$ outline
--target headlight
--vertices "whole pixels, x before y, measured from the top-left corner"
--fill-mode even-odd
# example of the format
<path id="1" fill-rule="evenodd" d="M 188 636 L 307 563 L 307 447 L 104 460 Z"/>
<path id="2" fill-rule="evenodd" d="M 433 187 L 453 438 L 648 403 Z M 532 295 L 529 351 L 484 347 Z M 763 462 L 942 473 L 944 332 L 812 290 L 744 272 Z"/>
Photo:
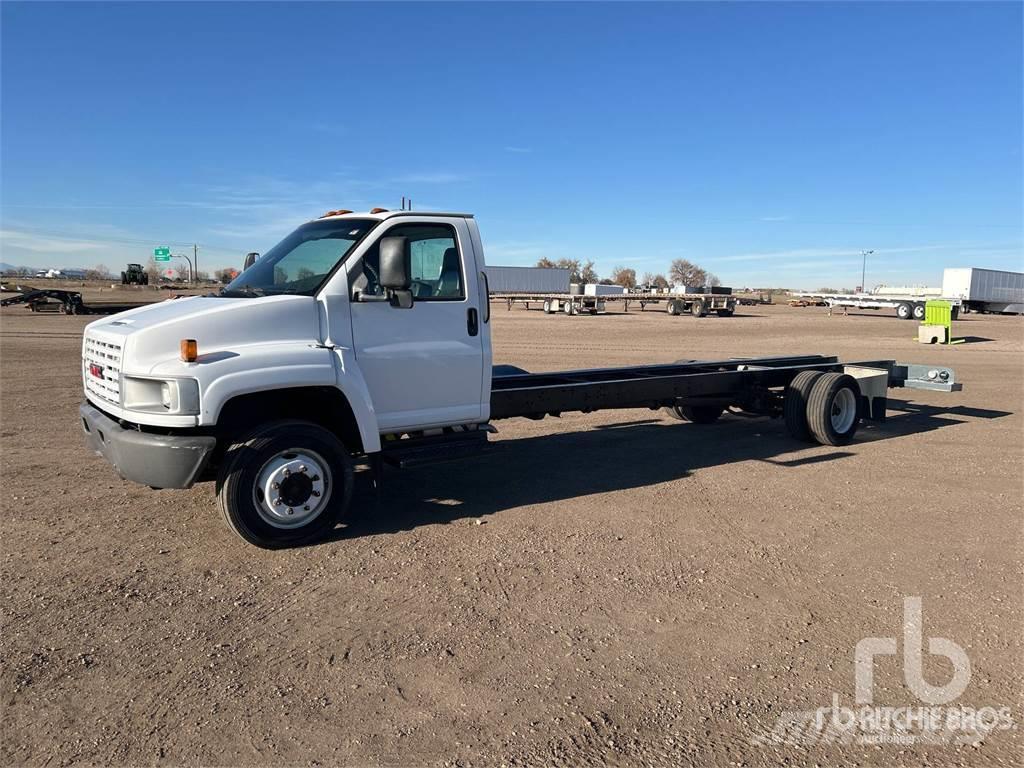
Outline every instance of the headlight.
<path id="1" fill-rule="evenodd" d="M 199 387 L 196 379 L 149 379 L 127 376 L 122 376 L 121 381 L 121 389 L 122 407 L 127 410 L 174 415 L 194 415 L 199 413 Z"/>

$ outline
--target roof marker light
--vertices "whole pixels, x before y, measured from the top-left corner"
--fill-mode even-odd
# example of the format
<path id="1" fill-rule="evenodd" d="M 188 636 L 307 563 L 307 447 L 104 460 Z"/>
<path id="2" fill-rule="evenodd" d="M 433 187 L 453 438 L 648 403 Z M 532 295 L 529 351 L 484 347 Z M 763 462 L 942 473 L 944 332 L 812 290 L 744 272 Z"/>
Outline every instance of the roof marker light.
<path id="1" fill-rule="evenodd" d="M 339 215 L 347 214 L 352 212 L 351 210 L 341 209 L 329 211 L 323 214 L 320 218 L 324 218 Z"/>
<path id="2" fill-rule="evenodd" d="M 180 342 L 180 356 L 182 361 L 190 363 L 195 362 L 198 356 L 197 343 L 196 339 L 182 339 Z"/>
<path id="3" fill-rule="evenodd" d="M 374 208 L 370 210 L 371 215 L 372 214 L 377 214 L 381 213 L 388 212 L 388 209 L 381 208 L 377 207 L 379 208 Z"/>

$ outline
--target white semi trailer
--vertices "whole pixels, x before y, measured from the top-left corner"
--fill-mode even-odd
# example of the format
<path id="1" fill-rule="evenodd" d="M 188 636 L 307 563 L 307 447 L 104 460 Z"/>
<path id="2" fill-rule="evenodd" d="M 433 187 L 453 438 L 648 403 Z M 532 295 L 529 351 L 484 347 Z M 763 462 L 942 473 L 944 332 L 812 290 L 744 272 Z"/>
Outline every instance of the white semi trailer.
<path id="1" fill-rule="evenodd" d="M 199 481 L 213 480 L 226 525 L 245 541 L 267 548 L 294 546 L 321 539 L 352 512 L 353 463 L 366 462 L 379 489 L 385 463 L 401 468 L 478 453 L 485 447 L 492 420 L 627 408 L 666 409 L 671 418 L 710 425 L 729 408 L 782 418 L 794 439 L 841 446 L 852 440 L 862 419 L 885 420 L 887 388 L 906 387 L 950 391 L 961 389 L 951 369 L 878 360 L 845 363 L 829 355 L 788 355 L 538 373 L 492 364 L 491 325 L 483 247 L 476 221 L 469 214 L 374 210 L 368 213 L 332 212 L 302 225 L 216 294 L 182 298 L 135 309 L 89 323 L 83 337 L 81 372 L 85 399 L 78 411 L 87 442 L 125 478 L 155 488 L 187 488 Z"/>
<path id="2" fill-rule="evenodd" d="M 960 303 L 963 311 L 998 313 L 1024 314 L 1024 273 L 1008 271 L 976 268 L 948 268 L 944 270 L 942 295 Z"/>

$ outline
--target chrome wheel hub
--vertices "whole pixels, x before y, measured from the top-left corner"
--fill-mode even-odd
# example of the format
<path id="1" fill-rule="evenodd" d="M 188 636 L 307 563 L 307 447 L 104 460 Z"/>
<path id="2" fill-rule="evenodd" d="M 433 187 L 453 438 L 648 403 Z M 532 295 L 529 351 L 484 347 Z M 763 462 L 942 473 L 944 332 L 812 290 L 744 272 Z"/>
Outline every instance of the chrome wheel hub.
<path id="1" fill-rule="evenodd" d="M 253 492 L 255 506 L 261 518 L 272 527 L 285 529 L 295 528 L 309 523 L 323 512 L 329 501 L 332 486 L 329 465 L 318 453 L 304 449 L 284 451 L 274 456 L 265 463 L 258 473 Z"/>

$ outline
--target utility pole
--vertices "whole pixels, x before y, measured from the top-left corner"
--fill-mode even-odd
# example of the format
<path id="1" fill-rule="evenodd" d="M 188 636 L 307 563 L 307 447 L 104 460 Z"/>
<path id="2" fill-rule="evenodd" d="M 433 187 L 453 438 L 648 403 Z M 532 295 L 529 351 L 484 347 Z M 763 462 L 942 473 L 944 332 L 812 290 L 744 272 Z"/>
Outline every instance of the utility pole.
<path id="1" fill-rule="evenodd" d="M 862 293 L 866 292 L 866 286 L 865 282 L 866 276 L 866 256 L 874 253 L 874 250 L 862 250 L 862 272 L 861 291 Z"/>
<path id="2" fill-rule="evenodd" d="M 197 244 L 194 244 L 193 248 L 194 252 L 193 255 L 194 269 L 193 276 L 196 282 L 198 282 L 198 251 Z"/>

